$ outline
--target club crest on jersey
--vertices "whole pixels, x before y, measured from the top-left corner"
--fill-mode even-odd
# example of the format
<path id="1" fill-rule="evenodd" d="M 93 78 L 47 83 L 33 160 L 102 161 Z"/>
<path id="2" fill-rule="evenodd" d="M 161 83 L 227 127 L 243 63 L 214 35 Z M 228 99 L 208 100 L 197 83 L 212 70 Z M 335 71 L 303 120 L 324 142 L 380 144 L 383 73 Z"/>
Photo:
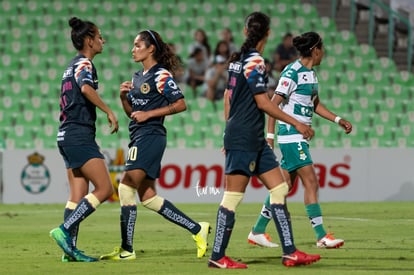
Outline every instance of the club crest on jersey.
<path id="1" fill-rule="evenodd" d="M 256 162 L 255 161 L 251 161 L 249 165 L 249 169 L 251 173 L 252 172 L 254 171 L 256 166 Z"/>
<path id="2" fill-rule="evenodd" d="M 140 89 L 141 93 L 146 94 L 150 91 L 150 85 L 147 83 L 145 83 L 141 85 Z"/>

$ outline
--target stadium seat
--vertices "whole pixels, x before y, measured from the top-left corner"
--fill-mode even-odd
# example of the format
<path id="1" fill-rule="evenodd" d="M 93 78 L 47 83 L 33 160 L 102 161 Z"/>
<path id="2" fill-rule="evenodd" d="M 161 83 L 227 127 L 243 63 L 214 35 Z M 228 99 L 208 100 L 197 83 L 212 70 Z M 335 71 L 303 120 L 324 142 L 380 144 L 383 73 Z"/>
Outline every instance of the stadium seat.
<path id="1" fill-rule="evenodd" d="M 123 113 L 118 100 L 118 88 L 121 81 L 127 80 L 138 67 L 131 59 L 132 40 L 139 30 L 150 28 L 160 32 L 165 41 L 176 43 L 180 54 L 193 40 L 193 29 L 202 28 L 208 33 L 212 47 L 219 38 L 220 30 L 224 27 L 232 28 L 237 46 L 242 44 L 244 38 L 241 32 L 244 16 L 254 10 L 261 10 L 271 15 L 272 29 L 264 55 L 269 58 L 285 32 L 290 30 L 295 35 L 306 30 L 315 30 L 322 35 L 326 49 L 326 56 L 318 71 L 321 98 L 324 103 L 356 124 L 355 138 L 338 133 L 332 124 L 315 118 L 314 123 L 324 127 L 324 131 L 329 130 L 329 134 L 317 138 L 317 146 L 329 147 L 400 146 L 414 146 L 408 137 L 396 137 L 408 132 L 407 126 L 414 123 L 414 113 L 410 112 L 414 93 L 414 79 L 411 73 L 397 71 L 393 62 L 385 58 L 377 58 L 374 47 L 358 44 L 352 32 L 338 31 L 334 19 L 318 16 L 314 6 L 295 0 L 279 0 L 275 3 L 263 0 L 249 1 L 244 4 L 228 1 L 215 0 L 208 2 L 200 0 L 171 1 L 159 0 L 142 3 L 126 0 L 121 2 L 94 0 L 88 2 L 59 0 L 48 2 L 2 0 L 1 5 L 3 12 L 0 22 L 0 63 L 4 69 L 0 71 L 0 129 L 10 127 L 12 122 L 22 124 L 26 117 L 31 124 L 36 123 L 41 130 L 47 125 L 52 125 L 52 135 L 36 138 L 31 142 L 8 139 L 5 143 L 14 148 L 42 145 L 46 148 L 56 148 L 55 135 L 59 115 L 58 102 L 62 70 L 75 53 L 69 35 L 68 19 L 73 15 L 92 20 L 99 25 L 107 42 L 104 53 L 96 59 L 100 82 L 100 91 L 118 115 L 121 127 L 127 127 L 129 120 Z M 182 146 L 221 147 L 222 137 L 217 137 L 211 127 L 218 124 L 225 128 L 222 101 L 216 103 L 196 98 L 191 102 L 191 96 L 186 96 L 188 110 L 182 114 L 166 117 L 166 124 L 170 149 Z M 374 127 L 377 123 L 402 125 L 405 130 L 395 130 L 393 139 L 383 142 L 376 134 L 365 144 L 353 140 L 360 140 L 361 128 Z M 102 130 L 106 125 L 106 118 L 99 117 L 98 134 L 106 146 L 128 145 L 128 137 L 115 138 Z M 175 140 L 175 133 L 183 129 L 183 122 L 201 128 L 196 131 L 203 139 L 194 143 L 185 135 Z M 338 140 L 330 141 L 336 135 Z M 168 117 L 174 117 L 171 122 Z"/>

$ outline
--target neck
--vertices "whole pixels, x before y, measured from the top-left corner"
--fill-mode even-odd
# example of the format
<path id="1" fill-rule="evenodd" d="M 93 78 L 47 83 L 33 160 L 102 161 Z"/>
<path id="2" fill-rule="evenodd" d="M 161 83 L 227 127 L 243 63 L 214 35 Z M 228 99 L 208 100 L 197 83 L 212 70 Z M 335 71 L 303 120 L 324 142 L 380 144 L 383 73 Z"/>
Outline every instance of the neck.
<path id="1" fill-rule="evenodd" d="M 96 54 L 95 54 L 91 52 L 86 50 L 81 50 L 83 51 L 78 51 L 80 52 L 78 53 L 83 55 L 90 60 L 94 60 L 93 59 Z"/>
<path id="2" fill-rule="evenodd" d="M 266 39 L 261 39 L 263 40 L 260 40 L 256 46 L 256 50 L 262 55 L 266 44 Z"/>
<path id="3" fill-rule="evenodd" d="M 301 56 L 300 61 L 302 64 L 304 66 L 309 69 L 312 69 L 313 67 L 313 59 L 310 57 L 302 57 Z"/>
<path id="4" fill-rule="evenodd" d="M 142 61 L 144 72 L 145 73 L 155 65 L 158 63 L 153 59 L 151 58 L 152 59 L 147 59 Z"/>

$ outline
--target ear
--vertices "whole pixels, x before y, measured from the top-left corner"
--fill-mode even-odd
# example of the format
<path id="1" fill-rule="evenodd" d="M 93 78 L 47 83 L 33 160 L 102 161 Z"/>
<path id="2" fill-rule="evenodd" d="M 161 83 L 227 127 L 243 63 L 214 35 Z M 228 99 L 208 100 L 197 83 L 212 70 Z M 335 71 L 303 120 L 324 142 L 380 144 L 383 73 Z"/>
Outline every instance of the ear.
<path id="1" fill-rule="evenodd" d="M 91 48 L 93 47 L 93 39 L 91 37 L 87 36 L 86 39 L 86 41 L 85 41 L 87 45 Z"/>
<path id="2" fill-rule="evenodd" d="M 247 30 L 247 29 L 245 26 L 243 29 L 243 33 L 247 38 L 247 33 L 248 35 Z"/>
<path id="3" fill-rule="evenodd" d="M 155 45 L 151 44 L 150 47 L 150 53 L 153 54 L 155 53 L 156 49 Z"/>

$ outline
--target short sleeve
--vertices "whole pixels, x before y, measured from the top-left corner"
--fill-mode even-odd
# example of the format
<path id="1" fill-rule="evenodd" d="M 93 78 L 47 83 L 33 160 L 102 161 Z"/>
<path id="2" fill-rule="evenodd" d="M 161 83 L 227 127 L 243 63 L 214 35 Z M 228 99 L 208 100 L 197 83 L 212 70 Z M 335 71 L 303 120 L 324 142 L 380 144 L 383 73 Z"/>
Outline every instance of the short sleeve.
<path id="1" fill-rule="evenodd" d="M 164 95 L 170 103 L 172 103 L 184 97 L 181 90 L 173 78 L 171 73 L 168 71 L 164 69 L 160 69 L 160 70 L 156 72 L 155 85 L 156 83 L 157 90 L 159 93 Z"/>
<path id="2" fill-rule="evenodd" d="M 275 93 L 284 97 L 285 98 L 289 97 L 292 92 L 296 90 L 297 85 L 296 80 L 297 82 L 297 73 L 296 71 L 292 69 L 288 69 L 288 70 L 283 71 L 276 88 Z"/>
<path id="3" fill-rule="evenodd" d="M 247 58 L 245 64 L 243 68 L 244 75 L 246 79 L 250 89 L 253 94 L 261 93 L 266 91 L 266 72 L 264 60 L 260 55 L 252 55 Z"/>
<path id="4" fill-rule="evenodd" d="M 93 68 L 92 64 L 89 59 L 85 58 L 81 58 L 76 64 L 75 62 L 74 71 L 75 80 L 79 87 L 81 87 L 86 84 L 90 85 L 90 86 L 94 87 L 93 74 L 92 75 L 93 69 Z"/>

